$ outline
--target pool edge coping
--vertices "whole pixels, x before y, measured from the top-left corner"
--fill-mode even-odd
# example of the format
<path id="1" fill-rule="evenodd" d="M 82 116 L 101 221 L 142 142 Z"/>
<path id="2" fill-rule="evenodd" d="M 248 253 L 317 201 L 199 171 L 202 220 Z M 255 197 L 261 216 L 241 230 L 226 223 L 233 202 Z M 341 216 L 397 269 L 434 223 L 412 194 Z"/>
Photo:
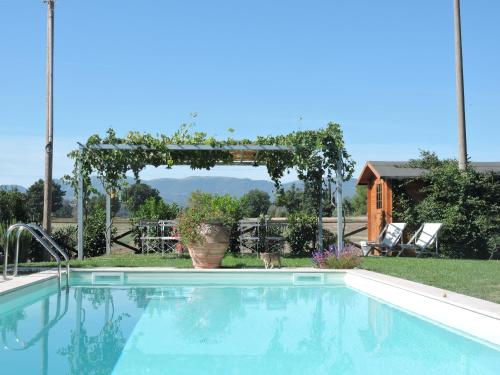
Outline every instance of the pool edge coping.
<path id="1" fill-rule="evenodd" d="M 384 274 L 367 270 L 357 269 L 352 270 L 345 270 L 346 274 L 350 274 L 394 287 L 444 303 L 495 319 L 500 321 L 500 304 L 475 297 L 470 296 L 444 289 Z"/>
<path id="2" fill-rule="evenodd" d="M 58 274 L 56 270 L 51 269 L 27 275 L 23 275 L 14 277 L 10 276 L 7 280 L 2 279 L 0 283 L 0 296 L 31 286 L 49 280 L 59 278 Z"/>
<path id="3" fill-rule="evenodd" d="M 500 347 L 500 305 L 495 303 L 434 287 L 395 277 L 364 270 L 347 270 L 344 280 L 347 286 L 415 315 L 448 328 L 454 329 L 467 335 L 473 339 L 478 339 L 493 344 L 498 351 Z"/>

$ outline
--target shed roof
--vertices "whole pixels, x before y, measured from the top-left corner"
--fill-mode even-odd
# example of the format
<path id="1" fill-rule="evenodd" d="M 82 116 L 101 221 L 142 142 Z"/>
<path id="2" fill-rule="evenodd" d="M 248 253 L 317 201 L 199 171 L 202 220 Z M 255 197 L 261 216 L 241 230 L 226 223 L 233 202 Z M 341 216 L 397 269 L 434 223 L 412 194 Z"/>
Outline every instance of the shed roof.
<path id="1" fill-rule="evenodd" d="M 500 174 L 500 162 L 471 162 L 470 164 L 476 171 L 481 172 L 492 172 L 496 174 Z"/>
<path id="2" fill-rule="evenodd" d="M 407 167 L 408 162 L 402 161 L 367 161 L 362 171 L 358 180 L 359 185 L 367 185 L 372 177 L 388 179 L 394 179 L 401 180 L 413 178 L 423 175 L 426 171 L 426 169 L 420 168 L 411 168 Z M 471 162 L 470 165 L 479 172 L 492 172 L 500 175 L 500 162 Z"/>

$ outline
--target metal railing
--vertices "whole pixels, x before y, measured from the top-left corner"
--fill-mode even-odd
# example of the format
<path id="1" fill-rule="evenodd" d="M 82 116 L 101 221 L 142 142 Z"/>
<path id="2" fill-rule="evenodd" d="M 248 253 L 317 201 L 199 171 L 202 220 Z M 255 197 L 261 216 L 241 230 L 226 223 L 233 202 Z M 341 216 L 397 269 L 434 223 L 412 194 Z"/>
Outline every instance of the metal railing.
<path id="1" fill-rule="evenodd" d="M 3 276 L 6 281 L 8 278 L 8 256 L 10 241 L 10 237 L 12 233 L 17 230 L 16 235 L 16 249 L 12 274 L 9 276 L 16 277 L 18 273 L 18 266 L 21 234 L 25 230 L 29 232 L 56 261 L 58 274 L 59 288 L 61 284 L 61 256 L 63 257 L 66 263 L 66 285 L 69 286 L 69 276 L 70 272 L 69 263 L 69 258 L 67 254 L 54 240 L 46 231 L 36 224 L 17 223 L 10 226 L 7 231 L 6 236 Z"/>

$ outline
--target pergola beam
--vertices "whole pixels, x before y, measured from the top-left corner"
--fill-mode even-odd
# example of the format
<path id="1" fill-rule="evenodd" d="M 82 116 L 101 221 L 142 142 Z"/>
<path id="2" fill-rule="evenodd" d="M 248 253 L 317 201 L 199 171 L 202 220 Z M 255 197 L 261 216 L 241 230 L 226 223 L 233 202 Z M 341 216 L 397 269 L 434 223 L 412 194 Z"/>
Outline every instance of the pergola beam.
<path id="1" fill-rule="evenodd" d="M 200 145 L 192 144 L 188 145 L 174 144 L 169 144 L 165 146 L 165 149 L 173 151 L 293 151 L 296 149 L 290 146 L 268 145 L 257 145 L 253 144 L 249 145 L 228 145 L 222 146 Z M 125 144 L 98 144 L 86 146 L 79 144 L 81 147 L 93 150 L 120 150 L 124 151 L 141 150 L 147 151 L 152 150 L 156 150 L 143 145 Z"/>

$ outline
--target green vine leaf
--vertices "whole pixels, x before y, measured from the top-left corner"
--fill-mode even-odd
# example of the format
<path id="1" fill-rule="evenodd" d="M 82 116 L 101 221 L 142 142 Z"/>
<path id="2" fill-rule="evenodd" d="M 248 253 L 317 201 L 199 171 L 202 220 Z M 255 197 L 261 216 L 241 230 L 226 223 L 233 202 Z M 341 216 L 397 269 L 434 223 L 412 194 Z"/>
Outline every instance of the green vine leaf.
<path id="1" fill-rule="evenodd" d="M 235 153 L 221 150 L 170 150 L 169 145 L 208 145 L 214 147 L 220 147 L 232 145 L 257 145 L 288 146 L 291 150 L 260 151 L 254 155 L 254 165 L 264 165 L 277 190 L 281 188 L 280 179 L 292 170 L 296 171 L 300 180 L 307 184 L 310 191 L 319 201 L 325 180 L 335 182 L 337 169 L 340 168 L 343 180 L 351 179 L 355 164 L 346 150 L 340 125 L 330 122 L 324 129 L 298 131 L 283 135 L 271 136 L 259 136 L 255 140 L 243 139 L 238 140 L 230 137 L 226 139 L 217 139 L 202 132 L 194 132 L 192 124 L 183 124 L 171 135 L 160 134 L 155 136 L 135 131 L 129 132 L 125 137 L 119 138 L 113 129 L 108 129 L 104 138 L 96 134 L 89 137 L 83 148 L 72 151 L 67 155 L 75 161 L 73 176 L 65 176 L 76 191 L 78 174 L 81 170 L 85 192 L 89 193 L 91 189 L 90 176 L 95 174 L 109 193 L 114 192 L 126 185 L 126 173 L 131 170 L 136 180 L 139 180 L 139 174 L 147 165 L 162 166 L 169 169 L 176 165 L 188 165 L 193 169 L 210 169 L 219 164 L 232 164 Z M 131 150 L 114 149 L 106 150 L 91 148 L 95 145 L 130 145 L 141 146 Z"/>

